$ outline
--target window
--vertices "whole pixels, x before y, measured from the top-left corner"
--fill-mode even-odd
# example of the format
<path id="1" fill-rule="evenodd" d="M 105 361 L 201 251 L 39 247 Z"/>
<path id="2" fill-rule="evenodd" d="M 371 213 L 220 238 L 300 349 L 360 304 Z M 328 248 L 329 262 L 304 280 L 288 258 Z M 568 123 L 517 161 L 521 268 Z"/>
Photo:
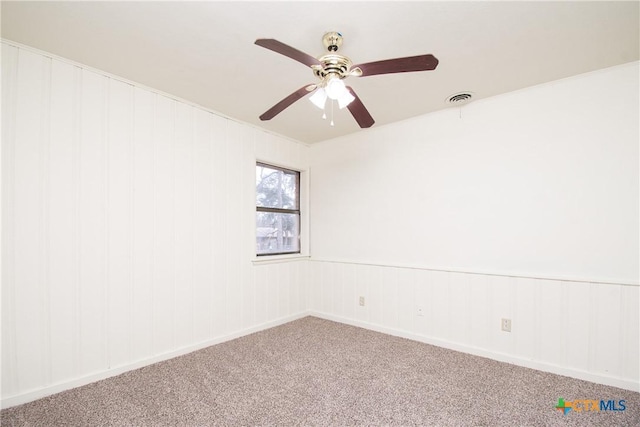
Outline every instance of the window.
<path id="1" fill-rule="evenodd" d="M 300 172 L 260 163 L 256 163 L 256 252 L 258 256 L 282 254 L 300 253 Z"/>

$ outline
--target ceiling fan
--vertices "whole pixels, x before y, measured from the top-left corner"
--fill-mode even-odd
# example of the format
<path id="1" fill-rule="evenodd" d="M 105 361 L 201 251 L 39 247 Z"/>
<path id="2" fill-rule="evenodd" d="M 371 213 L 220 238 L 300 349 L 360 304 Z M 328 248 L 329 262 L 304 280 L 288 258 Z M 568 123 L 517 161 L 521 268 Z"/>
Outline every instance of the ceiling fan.
<path id="1" fill-rule="evenodd" d="M 375 121 L 351 87 L 345 86 L 343 79 L 351 76 L 358 77 L 396 73 L 434 70 L 438 64 L 439 60 L 430 54 L 377 61 L 354 65 L 348 57 L 338 54 L 337 51 L 342 44 L 343 38 L 339 32 L 328 32 L 323 37 L 323 43 L 329 54 L 316 58 L 274 39 L 256 39 L 255 44 L 288 57 L 310 67 L 320 81 L 300 88 L 273 106 L 259 117 L 263 121 L 270 120 L 292 104 L 308 94 L 313 93 L 310 99 L 317 107 L 324 109 L 327 98 L 337 101 L 340 108 L 347 107 L 360 127 L 365 128 L 371 127 Z"/>

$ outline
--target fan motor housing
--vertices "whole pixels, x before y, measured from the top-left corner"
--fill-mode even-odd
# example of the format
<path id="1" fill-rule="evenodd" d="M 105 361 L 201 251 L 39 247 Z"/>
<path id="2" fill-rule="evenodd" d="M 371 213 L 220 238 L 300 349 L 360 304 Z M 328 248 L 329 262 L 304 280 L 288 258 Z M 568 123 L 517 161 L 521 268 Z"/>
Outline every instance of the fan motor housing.
<path id="1" fill-rule="evenodd" d="M 312 66 L 313 71 L 316 76 L 323 79 L 330 74 L 337 74 L 341 79 L 347 76 L 350 70 L 352 63 L 350 59 L 344 56 L 336 54 L 328 54 L 319 58 L 319 60 L 322 64 L 322 66 Z"/>

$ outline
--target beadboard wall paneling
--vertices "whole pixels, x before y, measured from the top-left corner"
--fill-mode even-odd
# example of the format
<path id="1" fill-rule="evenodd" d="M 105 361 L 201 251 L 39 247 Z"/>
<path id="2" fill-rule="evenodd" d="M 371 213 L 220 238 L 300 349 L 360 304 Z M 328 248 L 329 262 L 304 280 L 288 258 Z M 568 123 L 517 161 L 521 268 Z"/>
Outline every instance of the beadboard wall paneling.
<path id="1" fill-rule="evenodd" d="M 16 298 L 14 286 L 6 286 L 7 281 L 14 281 L 14 270 L 15 252 L 9 250 L 9 243 L 14 241 L 15 230 L 9 226 L 14 224 L 14 208 L 5 204 L 5 200 L 14 200 L 14 163 L 7 160 L 16 158 L 13 144 L 6 144 L 6 141 L 13 139 L 15 135 L 16 109 L 9 115 L 4 106 L 11 104 L 17 106 L 17 49 L 7 49 L 2 44 L 2 72 L 0 76 L 2 80 L 2 88 L 1 95 L 3 116 L 1 129 L 2 147 L 1 157 L 2 177 L 0 183 L 2 190 L 1 226 L 2 230 L 2 259 L 1 268 L 2 280 L 1 299 L 2 321 L 0 325 L 2 337 L 2 347 L 15 347 L 16 341 L 15 326 L 4 321 L 5 318 L 15 319 L 15 304 Z M 16 365 L 15 352 L 9 356 L 4 352 L 0 358 L 0 368 L 2 373 L 14 371 Z M 2 374 L 0 378 L 0 387 L 4 390 L 17 390 L 17 379 L 14 374 L 10 376 Z M 4 122 L 5 116 L 10 120 Z"/>
<path id="2" fill-rule="evenodd" d="M 639 286 L 546 280 L 540 279 L 442 271 L 314 260 L 309 265 L 309 308 L 314 315 L 516 364 L 639 391 L 640 334 L 638 330 L 640 291 Z M 512 319 L 511 333 L 501 331 L 501 318 Z M 359 306 L 359 296 L 365 297 L 365 306 Z M 418 315 L 418 308 L 422 308 L 422 316 Z"/>
<path id="3" fill-rule="evenodd" d="M 481 243 L 494 229 L 468 219 L 493 221 L 497 216 L 530 213 L 529 220 L 551 220 L 567 206 L 582 214 L 587 190 L 606 197 L 590 214 L 596 226 L 582 237 L 593 242 L 613 230 L 616 237 L 637 229 L 637 198 L 623 196 L 637 193 L 637 173 L 616 159 L 637 158 L 637 128 L 637 101 L 599 105 L 582 86 L 591 87 L 602 102 L 638 68 L 623 67 L 489 100 L 454 118 L 450 111 L 371 131 L 311 148 L 227 119 L 180 100 L 33 50 L 2 42 L 2 407 L 14 405 L 294 319 L 307 313 L 534 368 L 638 390 L 640 292 L 628 258 L 637 252 L 637 232 L 621 246 L 631 248 L 621 260 L 612 259 L 611 241 L 600 248 L 609 257 L 589 271 L 561 271 L 550 259 L 528 270 L 540 275 L 490 273 L 493 265 L 466 265 L 457 258 L 461 242 Z M 309 159 L 313 156 L 314 261 L 304 259 L 254 263 L 254 197 L 255 159 L 303 170 L 304 185 L 310 181 Z M 523 198 L 515 208 L 500 200 L 495 189 L 504 183 L 519 177 L 536 196 L 560 203 L 542 211 L 530 209 Z M 593 162 L 601 165 L 611 185 L 582 186 L 582 180 L 563 171 L 561 183 L 569 192 L 556 191 L 552 174 L 565 170 L 562 156 L 581 162 L 581 173 Z M 394 223 L 397 207 L 390 203 L 378 210 L 380 197 L 401 191 L 404 210 L 420 218 L 421 229 L 408 234 L 379 224 Z M 562 92 L 567 84 L 571 86 L 563 100 L 573 100 L 549 114 L 529 110 Z M 525 138 L 513 138 L 512 130 L 526 128 L 546 150 L 532 157 Z M 583 150 L 573 150 L 575 126 L 585 114 L 598 129 L 579 128 Z M 452 176 L 451 164 L 477 178 L 469 187 Z M 504 147 L 527 158 L 516 165 L 501 161 Z M 431 259 L 469 272 L 422 268 Z M 535 262 L 542 248 L 530 246 L 518 260 Z M 466 144 L 490 144 L 484 162 Z M 412 182 L 421 182 L 430 197 L 414 197 Z M 500 318 L 512 318 L 512 333 L 500 332 Z M 620 145 L 598 148 L 613 131 Z M 395 258 L 377 259 L 389 246 L 394 241 Z M 597 209 L 621 215 L 615 224 Z M 479 261 L 487 253 L 473 253 L 465 259 Z M 346 208 L 334 216 L 333 206 Z M 427 168 L 417 157 L 433 162 Z M 371 172 L 385 170 L 385 179 Z M 377 192 L 365 190 L 375 182 Z M 514 264 L 511 271 L 527 270 Z M 563 194 L 573 194 L 569 204 Z"/>
<path id="4" fill-rule="evenodd" d="M 639 215 L 639 61 L 517 91 L 327 141 L 311 145 L 312 243 L 310 310 L 318 315 L 549 371 L 638 390 L 639 386 Z M 512 333 L 500 331 L 501 318 L 512 318 Z M 365 296 L 365 307 L 358 305 L 359 296 Z M 417 316 L 417 305 L 423 308 L 423 316 Z"/>
<path id="5" fill-rule="evenodd" d="M 311 191 L 313 196 L 311 237 L 315 259 L 431 268 L 439 270 L 490 273 L 519 277 L 532 277 L 589 282 L 638 285 L 640 267 L 639 186 L 640 62 L 633 62 L 469 103 L 461 108 L 451 108 L 312 145 L 311 153 L 313 177 Z"/>
<path id="6" fill-rule="evenodd" d="M 25 48 L 2 43 L 2 191 L 3 228 L 2 313 L 2 406 L 12 405 L 292 319 L 306 312 L 306 260 L 253 265 L 255 158 L 306 170 L 308 147 L 222 117 L 170 97 Z"/>

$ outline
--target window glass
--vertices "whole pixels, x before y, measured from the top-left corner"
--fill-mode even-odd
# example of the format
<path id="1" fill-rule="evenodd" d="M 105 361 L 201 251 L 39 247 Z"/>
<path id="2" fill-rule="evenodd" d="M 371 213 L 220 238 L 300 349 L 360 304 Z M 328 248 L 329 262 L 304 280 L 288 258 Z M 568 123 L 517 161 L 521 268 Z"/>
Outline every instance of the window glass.
<path id="1" fill-rule="evenodd" d="M 257 164 L 256 169 L 256 206 L 286 209 L 299 209 L 298 190 L 299 172 L 284 170 L 261 164 Z"/>
<path id="2" fill-rule="evenodd" d="M 257 255 L 269 254 L 300 253 L 299 240 L 299 215 L 286 213 L 264 212 L 256 212 L 256 233 Z"/>
<path id="3" fill-rule="evenodd" d="M 300 220 L 299 201 L 300 197 L 299 188 L 300 174 L 299 172 L 260 163 L 256 163 L 256 255 L 270 255 L 296 253 L 300 253 Z"/>

